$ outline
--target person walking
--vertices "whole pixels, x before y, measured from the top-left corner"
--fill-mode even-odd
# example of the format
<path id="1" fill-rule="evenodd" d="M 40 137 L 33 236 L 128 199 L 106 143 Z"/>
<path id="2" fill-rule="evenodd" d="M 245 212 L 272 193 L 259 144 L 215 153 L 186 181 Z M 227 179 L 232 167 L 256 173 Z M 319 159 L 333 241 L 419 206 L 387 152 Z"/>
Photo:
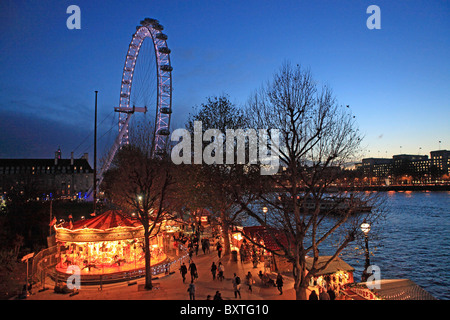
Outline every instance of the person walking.
<path id="1" fill-rule="evenodd" d="M 181 276 L 182 274 L 183 283 L 185 283 L 186 276 L 187 272 L 188 271 L 186 266 L 184 262 L 183 262 L 179 270 L 180 270 Z"/>
<path id="2" fill-rule="evenodd" d="M 193 281 L 194 280 L 192 280 L 187 290 L 189 292 L 189 296 L 190 300 L 195 300 L 195 285 Z"/>
<path id="3" fill-rule="evenodd" d="M 218 259 L 219 258 L 220 260 L 223 248 L 221 244 L 220 243 L 219 241 L 217 244 Z"/>
<path id="4" fill-rule="evenodd" d="M 280 293 L 281 296 L 283 294 L 282 290 L 283 284 L 283 278 L 281 274 L 279 272 L 277 276 L 276 283 L 277 287 Z"/>
<path id="5" fill-rule="evenodd" d="M 234 277 L 232 282 L 233 284 L 233 286 L 235 298 L 239 295 L 239 298 L 241 298 L 240 287 L 241 282 L 240 277 L 235 274 L 237 273 L 234 273 Z"/>
<path id="6" fill-rule="evenodd" d="M 206 238 L 205 241 L 205 249 L 206 253 L 210 253 L 210 243 L 209 238 Z"/>
<path id="7" fill-rule="evenodd" d="M 204 255 L 206 252 L 206 247 L 205 240 L 207 239 L 201 239 L 201 247 Z"/>
<path id="8" fill-rule="evenodd" d="M 250 271 L 249 270 L 247 276 L 246 274 L 246 279 L 249 291 L 252 293 L 252 286 L 254 282 L 253 277 Z"/>
<path id="9" fill-rule="evenodd" d="M 199 246 L 198 241 L 197 241 L 194 246 L 196 256 L 198 256 L 198 254 Z"/>
<path id="10" fill-rule="evenodd" d="M 192 246 L 190 246 L 188 250 L 189 257 L 189 261 L 190 259 L 191 261 L 193 254 L 194 251 Z"/>
<path id="11" fill-rule="evenodd" d="M 219 261 L 218 268 L 218 278 L 220 281 L 224 280 L 224 267 L 222 263 L 220 262 Z"/>
<path id="12" fill-rule="evenodd" d="M 211 271 L 213 278 L 214 281 L 216 279 L 217 265 L 216 266 L 215 262 L 212 262 L 211 269 Z"/>
<path id="13" fill-rule="evenodd" d="M 195 278 L 198 278 L 197 268 L 196 265 L 192 259 L 191 262 L 189 266 L 189 268 L 191 275 L 191 282 L 193 282 Z"/>

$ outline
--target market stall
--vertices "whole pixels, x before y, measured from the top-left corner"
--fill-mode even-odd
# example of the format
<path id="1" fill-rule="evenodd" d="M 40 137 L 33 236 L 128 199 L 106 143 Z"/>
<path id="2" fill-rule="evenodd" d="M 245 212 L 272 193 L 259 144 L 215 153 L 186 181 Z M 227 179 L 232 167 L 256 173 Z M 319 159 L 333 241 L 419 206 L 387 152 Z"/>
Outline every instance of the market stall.
<path id="1" fill-rule="evenodd" d="M 111 210 L 90 219 L 62 223 L 55 226 L 59 260 L 56 269 L 59 273 L 70 273 L 73 267 L 68 269 L 69 266 L 79 266 L 82 275 L 100 275 L 118 273 L 145 268 L 144 253 L 144 229 L 142 225 L 137 219 L 126 216 L 119 211 Z M 162 235 L 157 235 L 150 238 L 151 262 L 152 266 L 166 260 Z"/>
<path id="2" fill-rule="evenodd" d="M 308 288 L 310 291 L 315 290 L 318 296 L 321 288 L 327 290 L 331 288 L 338 294 L 341 288 L 350 283 L 354 282 L 353 276 L 354 268 L 338 257 L 334 258 L 326 268 L 315 273 L 315 275 L 311 278 L 310 283 Z M 326 263 L 330 260 L 331 256 L 319 256 L 315 266 L 316 269 L 323 267 Z M 306 257 L 306 268 L 308 272 L 312 269 L 313 261 L 313 257 Z"/>
<path id="3" fill-rule="evenodd" d="M 247 238 L 251 239 L 251 241 L 246 243 L 244 242 L 241 250 L 246 258 L 251 260 L 254 265 L 257 265 L 258 261 L 263 262 L 265 271 L 286 271 L 284 265 L 286 264 L 283 258 L 276 259 L 276 256 L 271 253 L 282 250 L 277 242 L 277 241 L 284 246 L 288 246 L 286 235 L 279 230 L 271 228 L 269 229 L 262 226 L 251 226 L 249 227 L 244 227 L 243 232 Z M 253 243 L 258 243 L 262 246 L 255 246 Z"/>

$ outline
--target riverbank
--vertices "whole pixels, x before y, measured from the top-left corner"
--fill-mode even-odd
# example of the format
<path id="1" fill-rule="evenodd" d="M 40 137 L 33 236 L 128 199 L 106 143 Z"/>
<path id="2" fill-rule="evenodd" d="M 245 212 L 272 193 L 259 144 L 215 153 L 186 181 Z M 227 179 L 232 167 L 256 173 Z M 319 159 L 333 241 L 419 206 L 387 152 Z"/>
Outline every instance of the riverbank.
<path id="1" fill-rule="evenodd" d="M 363 186 L 343 187 L 337 188 L 333 191 L 392 191 L 401 192 L 408 191 L 427 191 L 431 192 L 440 191 L 450 191 L 450 185 L 391 185 L 389 186 Z"/>

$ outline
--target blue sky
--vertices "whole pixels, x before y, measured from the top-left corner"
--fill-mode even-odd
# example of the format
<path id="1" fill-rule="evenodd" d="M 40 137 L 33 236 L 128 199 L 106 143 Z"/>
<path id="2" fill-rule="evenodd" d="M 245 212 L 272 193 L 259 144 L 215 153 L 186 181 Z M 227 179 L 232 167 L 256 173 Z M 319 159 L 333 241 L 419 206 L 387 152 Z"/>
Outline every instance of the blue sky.
<path id="1" fill-rule="evenodd" d="M 234 103 L 242 106 L 251 94 L 273 75 L 285 60 L 310 68 L 316 80 L 333 88 L 339 103 L 350 106 L 364 135 L 365 156 L 391 156 L 398 153 L 425 154 L 438 149 L 450 149 L 450 23 L 448 17 L 450 1 L 321 1 L 263 1 L 186 1 L 80 1 L 25 1 L 1 0 L 0 5 L 0 65 L 0 110 L 3 122 L 0 126 L 0 158 L 51 158 L 59 146 L 66 158 L 73 150 L 78 157 L 84 152 L 93 153 L 94 91 L 99 90 L 98 109 L 100 155 L 108 150 L 116 132 L 113 110 L 118 105 L 121 79 L 126 52 L 136 25 L 145 17 L 157 18 L 166 30 L 173 69 L 173 128 L 182 127 L 191 108 L 202 103 L 210 96 L 227 94 Z M 367 7 L 373 3 L 381 8 L 381 30 L 370 30 L 366 27 Z M 81 30 L 70 30 L 66 27 L 67 7 L 74 4 L 81 8 Z"/>

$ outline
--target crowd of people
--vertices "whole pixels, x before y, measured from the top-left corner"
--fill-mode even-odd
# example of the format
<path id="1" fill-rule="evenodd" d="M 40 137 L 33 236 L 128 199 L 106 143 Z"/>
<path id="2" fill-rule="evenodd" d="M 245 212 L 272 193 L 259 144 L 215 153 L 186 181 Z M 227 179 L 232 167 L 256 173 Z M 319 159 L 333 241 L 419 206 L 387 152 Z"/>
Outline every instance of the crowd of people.
<path id="1" fill-rule="evenodd" d="M 210 253 L 211 244 L 208 238 L 200 239 L 194 234 L 186 240 L 189 254 L 189 261 L 187 265 L 184 261 L 179 269 L 183 283 L 186 283 L 186 276 L 190 273 L 190 282 L 187 289 L 190 300 L 195 300 L 196 287 L 195 283 L 198 278 L 198 269 L 196 264 L 194 261 L 194 255 L 198 257 L 198 251 L 199 243 L 201 243 L 203 254 L 207 254 Z M 245 285 L 249 293 L 253 293 L 253 287 L 256 282 L 251 271 L 248 271 L 243 280 L 242 278 L 234 272 L 231 282 L 235 298 L 241 298 L 241 291 L 242 285 Z M 225 267 L 221 260 L 223 247 L 220 241 L 217 241 L 214 246 L 219 260 L 218 262 L 212 261 L 210 268 L 211 276 L 211 280 L 221 282 L 225 280 Z M 275 281 L 270 278 L 267 273 L 260 272 L 258 275 L 260 280 L 260 285 L 266 287 L 268 283 L 278 288 L 280 295 L 282 295 L 283 279 L 279 273 Z M 222 293 L 218 289 L 214 295 L 207 295 L 207 300 L 222 300 Z"/>
<path id="2" fill-rule="evenodd" d="M 218 261 L 213 261 L 210 267 L 211 276 L 212 280 L 221 282 L 225 280 L 225 267 L 221 260 L 223 250 L 223 246 L 220 240 L 220 236 L 213 232 L 211 239 L 202 235 L 204 230 L 202 228 L 191 225 L 192 232 L 180 234 L 175 240 L 185 245 L 188 252 L 189 260 L 187 264 L 184 261 L 179 268 L 183 283 L 186 283 L 187 275 L 190 274 L 190 282 L 187 289 L 190 300 L 195 300 L 196 296 L 196 287 L 195 283 L 199 276 L 197 266 L 194 260 L 194 257 L 198 257 L 200 247 L 204 255 L 211 252 L 211 247 L 213 247 L 217 253 Z M 234 273 L 231 283 L 234 293 L 235 298 L 241 298 L 241 288 L 242 282 L 240 277 Z M 245 277 L 245 284 L 247 287 L 249 292 L 251 293 L 255 282 L 250 271 Z M 214 295 L 207 295 L 207 300 L 222 300 L 222 293 L 218 289 Z M 252 257 L 256 257 L 256 249 L 248 255 L 248 251 L 244 249 L 241 253 L 241 262 L 242 260 L 242 256 Z"/>
<path id="3" fill-rule="evenodd" d="M 199 276 L 197 266 L 194 260 L 194 254 L 197 258 L 200 246 L 204 254 L 209 254 L 212 246 L 216 250 L 219 261 L 212 261 L 210 267 L 211 277 L 212 281 L 222 282 L 225 278 L 225 267 L 221 260 L 222 256 L 223 246 L 218 236 L 213 236 L 211 240 L 207 237 L 202 237 L 199 228 L 192 227 L 193 231 L 192 234 L 184 238 L 189 254 L 189 261 L 187 265 L 183 262 L 179 270 L 182 277 L 183 283 L 186 283 L 186 277 L 189 272 L 190 276 L 190 282 L 187 289 L 190 300 L 195 300 L 196 287 L 195 283 Z M 242 278 L 234 272 L 231 280 L 231 284 L 235 298 L 241 298 L 241 291 L 242 285 L 245 285 L 249 293 L 253 293 L 253 287 L 256 282 L 251 271 L 248 271 L 246 275 Z M 276 287 L 280 295 L 282 295 L 284 282 L 283 276 L 279 273 L 275 277 L 261 270 L 257 275 L 260 287 Z M 255 247 L 248 244 L 244 241 L 239 250 L 241 262 L 252 262 L 254 266 L 259 259 L 260 252 Z M 331 283 L 328 287 L 324 286 L 318 286 L 318 293 L 314 290 L 312 290 L 308 300 L 332 300 L 336 299 L 337 293 Z M 218 289 L 214 295 L 207 295 L 206 300 L 223 300 L 221 291 Z"/>
<path id="4" fill-rule="evenodd" d="M 334 290 L 330 287 L 327 291 L 325 288 L 321 287 L 319 287 L 319 294 L 318 296 L 316 290 L 312 290 L 309 296 L 309 300 L 335 300 L 336 298 L 336 294 Z"/>
<path id="5" fill-rule="evenodd" d="M 326 276 L 315 277 L 311 278 L 310 283 L 311 287 L 317 288 L 318 294 L 314 289 L 310 295 L 309 300 L 334 300 L 338 298 L 340 294 L 341 282 L 339 278 L 335 275 L 324 275 Z"/>
<path id="6" fill-rule="evenodd" d="M 256 268 L 263 255 L 262 249 L 258 247 L 253 244 L 248 244 L 246 240 L 244 239 L 239 249 L 241 263 L 242 263 L 250 261 L 252 262 L 254 267 Z"/>

